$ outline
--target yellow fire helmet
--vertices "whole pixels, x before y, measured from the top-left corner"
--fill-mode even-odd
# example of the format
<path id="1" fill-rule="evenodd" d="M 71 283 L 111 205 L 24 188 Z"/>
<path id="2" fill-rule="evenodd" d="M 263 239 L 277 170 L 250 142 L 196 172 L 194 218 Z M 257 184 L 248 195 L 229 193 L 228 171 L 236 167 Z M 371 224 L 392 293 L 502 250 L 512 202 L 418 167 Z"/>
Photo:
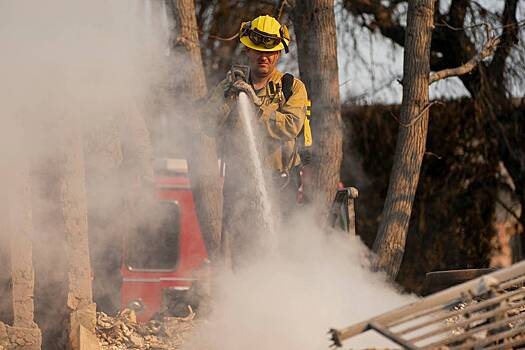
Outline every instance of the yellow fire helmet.
<path id="1" fill-rule="evenodd" d="M 239 31 L 240 41 L 245 46 L 255 50 L 268 52 L 284 50 L 287 54 L 289 50 L 288 48 L 290 41 L 289 31 L 285 25 L 281 25 L 275 18 L 267 15 L 263 15 L 258 17 L 251 21 L 242 23 Z"/>

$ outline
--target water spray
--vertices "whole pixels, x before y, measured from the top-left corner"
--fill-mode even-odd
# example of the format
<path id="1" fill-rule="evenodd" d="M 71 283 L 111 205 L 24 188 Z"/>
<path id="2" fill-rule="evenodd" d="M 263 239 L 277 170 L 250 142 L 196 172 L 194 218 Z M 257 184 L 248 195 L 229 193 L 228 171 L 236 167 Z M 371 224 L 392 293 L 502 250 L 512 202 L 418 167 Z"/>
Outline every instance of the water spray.
<path id="1" fill-rule="evenodd" d="M 256 191 L 260 201 L 262 221 L 263 226 L 259 232 L 264 233 L 264 237 L 261 241 L 267 253 L 273 254 L 277 252 L 277 239 L 276 228 L 273 215 L 272 205 L 263 171 L 263 167 L 260 152 L 256 141 L 257 137 L 254 127 L 253 122 L 255 118 L 251 100 L 246 93 L 240 92 L 238 101 L 239 113 L 244 127 L 246 131 L 246 136 L 248 140 L 250 156 L 256 179 Z"/>

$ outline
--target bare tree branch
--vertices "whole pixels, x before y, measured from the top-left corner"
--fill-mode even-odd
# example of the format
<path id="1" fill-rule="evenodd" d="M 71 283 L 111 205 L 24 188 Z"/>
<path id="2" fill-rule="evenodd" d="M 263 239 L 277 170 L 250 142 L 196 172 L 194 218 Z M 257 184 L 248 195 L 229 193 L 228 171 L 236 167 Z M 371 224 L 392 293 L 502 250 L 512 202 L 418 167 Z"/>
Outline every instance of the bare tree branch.
<path id="1" fill-rule="evenodd" d="M 230 41 L 236 39 L 239 35 L 238 31 L 237 33 L 232 36 L 228 37 L 224 37 L 213 35 L 211 34 L 207 36 L 211 39 L 222 41 Z"/>
<path id="2" fill-rule="evenodd" d="M 523 226 L 525 226 L 525 224 L 519 216 L 514 211 L 514 210 L 504 203 L 500 198 L 496 197 L 495 200 L 502 208 L 512 216 Z"/>
<path id="3" fill-rule="evenodd" d="M 439 80 L 447 78 L 453 76 L 458 76 L 466 74 L 470 72 L 484 59 L 490 56 L 501 41 L 501 37 L 491 37 L 487 42 L 482 50 L 476 55 L 466 63 L 461 66 L 454 68 L 446 69 L 436 72 L 430 74 L 430 78 L 429 83 L 431 84 Z"/>
<path id="4" fill-rule="evenodd" d="M 482 27 L 486 27 L 487 23 L 486 22 L 473 24 L 473 25 L 461 27 L 460 28 L 452 26 L 445 21 L 441 21 L 440 23 L 435 23 L 436 28 L 437 27 L 445 27 L 452 30 L 453 31 L 464 31 L 468 29 L 472 29 Z M 492 30 L 510 28 L 515 27 L 519 27 L 525 25 L 525 20 L 524 20 L 517 22 L 504 25 L 496 26 L 491 28 Z"/>
<path id="5" fill-rule="evenodd" d="M 400 24 L 398 20 L 394 18 L 394 10 L 396 2 L 389 7 L 382 5 L 380 1 L 358 0 L 347 1 L 349 0 L 343 2 L 344 9 L 357 16 L 364 14 L 368 14 L 373 15 L 374 18 L 372 23 L 367 23 L 364 20 L 364 24 L 369 30 L 373 31 L 378 28 L 383 35 L 401 46 L 404 46 L 405 34 L 405 27 Z"/>
<path id="6" fill-rule="evenodd" d="M 397 117 L 394 113 L 390 112 L 391 116 L 395 119 L 400 126 L 408 128 L 409 127 L 413 125 L 420 119 L 423 117 L 425 112 L 432 106 L 438 104 L 442 105 L 444 104 L 441 100 L 437 100 L 436 101 L 432 101 L 432 102 L 427 104 L 416 117 L 412 119 L 409 123 L 405 123 L 401 122 L 400 118 Z"/>
<path id="7" fill-rule="evenodd" d="M 285 5 L 291 6 L 289 5 L 287 0 L 280 0 L 280 3 L 276 8 L 274 12 L 275 12 L 275 17 L 279 20 L 281 19 L 284 9 Z"/>

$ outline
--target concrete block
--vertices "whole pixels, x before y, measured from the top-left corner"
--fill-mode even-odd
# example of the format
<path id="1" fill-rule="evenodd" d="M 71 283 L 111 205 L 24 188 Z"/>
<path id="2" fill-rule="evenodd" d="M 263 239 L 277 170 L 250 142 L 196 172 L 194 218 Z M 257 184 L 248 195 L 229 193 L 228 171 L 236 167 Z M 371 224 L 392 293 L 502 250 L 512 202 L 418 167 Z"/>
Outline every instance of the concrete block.
<path id="1" fill-rule="evenodd" d="M 95 341 L 98 346 L 98 341 L 95 335 L 96 321 L 96 304 L 92 303 L 77 310 L 72 312 L 70 315 L 70 328 L 69 337 L 72 350 L 91 349 L 98 349 L 91 346 Z M 90 335 L 94 336 L 94 341 L 91 341 Z M 82 340 L 86 345 L 82 345 Z"/>
<path id="2" fill-rule="evenodd" d="M 4 323 L 0 322 L 0 350 L 4 350 L 8 343 L 7 327 Z"/>
<path id="3" fill-rule="evenodd" d="M 7 338 L 7 327 L 4 323 L 0 322 L 0 340 L 4 338 Z"/>
<path id="4" fill-rule="evenodd" d="M 7 346 L 5 346 L 6 350 L 40 350 L 42 343 L 42 337 L 40 329 L 36 328 L 27 328 L 6 326 L 8 342 Z"/>
<path id="5" fill-rule="evenodd" d="M 79 338 L 79 350 L 99 350 L 101 349 L 100 344 L 95 334 L 83 326 L 79 324 L 79 332 L 78 330 Z"/>
<path id="6" fill-rule="evenodd" d="M 95 332 L 96 324 L 96 304 L 94 303 L 89 304 L 89 305 L 82 307 L 77 310 L 72 312 L 70 317 L 71 323 L 71 327 L 72 329 L 76 328 L 78 324 L 82 325 L 93 333 Z"/>

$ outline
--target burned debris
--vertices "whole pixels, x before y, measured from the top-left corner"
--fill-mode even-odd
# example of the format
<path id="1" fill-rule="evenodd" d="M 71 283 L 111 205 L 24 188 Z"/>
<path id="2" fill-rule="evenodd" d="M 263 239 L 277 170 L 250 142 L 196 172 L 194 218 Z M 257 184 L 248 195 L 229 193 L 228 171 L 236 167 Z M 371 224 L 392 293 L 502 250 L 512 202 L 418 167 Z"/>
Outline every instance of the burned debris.
<path id="1" fill-rule="evenodd" d="M 102 312 L 97 314 L 97 319 L 96 334 L 99 340 L 103 350 L 149 349 L 166 350 L 178 349 L 191 334 L 195 326 L 195 314 L 190 307 L 188 317 L 171 317 L 167 316 L 163 317 L 158 320 L 151 320 L 145 323 L 138 323 L 134 310 L 125 309 L 120 312 L 114 317 L 109 316 Z"/>
<path id="2" fill-rule="evenodd" d="M 343 341 L 362 333 L 372 330 L 406 349 L 502 349 L 521 348 L 525 342 L 525 262 L 521 262 L 508 268 L 497 271 L 434 294 L 416 302 L 346 328 L 330 330 L 333 344 L 339 347 L 343 345 Z"/>

